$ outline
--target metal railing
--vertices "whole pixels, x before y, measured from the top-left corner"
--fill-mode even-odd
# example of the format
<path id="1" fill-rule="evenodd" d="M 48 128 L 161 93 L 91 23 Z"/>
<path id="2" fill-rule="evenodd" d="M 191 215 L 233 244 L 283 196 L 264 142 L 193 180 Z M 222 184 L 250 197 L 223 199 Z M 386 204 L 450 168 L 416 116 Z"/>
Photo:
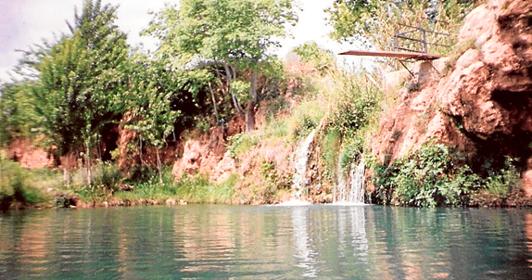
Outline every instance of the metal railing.
<path id="1" fill-rule="evenodd" d="M 443 43 L 441 41 L 451 36 L 449 33 L 440 32 L 428 30 L 423 28 L 404 24 L 399 24 L 403 30 L 395 32 L 395 35 L 392 37 L 391 44 L 392 49 L 396 51 L 403 51 L 421 53 L 428 54 L 431 46 L 435 46 L 449 48 L 450 46 Z"/>

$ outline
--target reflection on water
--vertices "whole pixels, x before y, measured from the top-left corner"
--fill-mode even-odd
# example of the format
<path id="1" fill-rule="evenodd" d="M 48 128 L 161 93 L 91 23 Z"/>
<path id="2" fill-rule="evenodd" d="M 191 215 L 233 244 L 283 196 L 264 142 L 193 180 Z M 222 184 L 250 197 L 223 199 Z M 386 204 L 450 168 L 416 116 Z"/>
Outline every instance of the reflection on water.
<path id="1" fill-rule="evenodd" d="M 529 256 L 532 256 L 532 213 L 527 213 L 526 215 L 525 228 L 525 232 L 527 239 L 526 243 L 528 248 Z M 532 258 L 529 257 L 527 260 L 528 262 L 528 268 L 531 269 L 532 269 Z"/>
<path id="2" fill-rule="evenodd" d="M 368 206 L 326 206 L 285 207 L 203 206 L 70 210 L 58 210 L 15 212 L 0 215 L 0 279 L 157 279 L 181 278 L 296 279 L 532 279 L 532 211 L 516 209 L 421 209 Z"/>
<path id="3" fill-rule="evenodd" d="M 354 256 L 358 256 L 364 260 L 367 261 L 368 242 L 366 236 L 365 218 L 365 214 L 364 207 L 353 207 L 350 211 L 352 240 L 353 252 Z"/>
<path id="4" fill-rule="evenodd" d="M 294 235 L 294 250 L 295 248 L 294 256 L 297 260 L 296 266 L 302 268 L 303 270 L 302 276 L 307 277 L 317 277 L 317 272 L 315 266 L 315 262 L 313 258 L 315 254 L 312 250 L 310 246 L 313 243 L 308 234 L 307 227 L 308 216 L 307 216 L 309 209 L 308 207 L 295 207 L 292 211 L 293 237 Z"/>

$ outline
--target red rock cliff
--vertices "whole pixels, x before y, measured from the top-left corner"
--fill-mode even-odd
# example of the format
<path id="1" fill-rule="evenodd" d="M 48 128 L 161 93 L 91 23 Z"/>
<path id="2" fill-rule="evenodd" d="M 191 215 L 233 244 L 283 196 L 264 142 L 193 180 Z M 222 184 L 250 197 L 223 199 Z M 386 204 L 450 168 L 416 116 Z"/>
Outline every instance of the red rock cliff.
<path id="1" fill-rule="evenodd" d="M 520 158 L 523 171 L 523 184 L 528 194 L 532 196 L 532 171 L 525 171 L 531 168 L 532 152 L 532 0 L 493 0 L 476 8 L 466 17 L 458 38 L 458 46 L 467 47 L 466 51 L 460 54 L 455 62 L 448 58 L 432 62 L 434 67 L 421 67 L 420 89 L 415 91 L 400 90 L 398 104 L 382 118 L 372 149 L 381 162 L 387 163 L 405 155 L 430 139 L 434 138 L 464 153 L 471 160 L 480 164 L 488 158 L 492 159 L 506 155 Z"/>

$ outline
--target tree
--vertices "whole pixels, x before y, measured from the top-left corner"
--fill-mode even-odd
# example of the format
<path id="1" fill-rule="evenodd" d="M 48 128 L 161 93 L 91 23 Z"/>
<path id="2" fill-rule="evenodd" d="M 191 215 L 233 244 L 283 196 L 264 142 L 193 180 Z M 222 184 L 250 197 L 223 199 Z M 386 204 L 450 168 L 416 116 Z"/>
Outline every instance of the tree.
<path id="1" fill-rule="evenodd" d="M 137 132 L 139 137 L 139 145 L 140 165 L 143 165 L 142 155 L 144 142 L 155 147 L 157 154 L 157 167 L 161 176 L 160 149 L 167 144 L 167 140 L 172 133 L 179 132 L 183 129 L 190 127 L 197 118 L 201 117 L 212 108 L 218 117 L 217 100 L 211 86 L 213 74 L 206 69 L 192 67 L 187 70 L 172 70 L 163 60 L 151 59 L 145 55 L 137 53 L 133 55 L 132 62 L 128 71 L 129 83 L 126 100 L 127 106 L 125 110 L 130 114 L 130 120 L 126 127 Z M 209 97 L 206 92 L 207 88 L 211 89 Z"/>
<path id="2" fill-rule="evenodd" d="M 331 33 L 331 37 L 338 40 L 345 40 L 351 37 L 359 35 L 366 35 L 364 31 L 368 29 L 376 23 L 372 22 L 376 19 L 376 12 L 379 5 L 379 1 L 371 0 L 338 0 L 333 3 L 332 7 L 326 10 L 330 16 L 329 21 L 333 28 L 333 32 Z"/>
<path id="3" fill-rule="evenodd" d="M 438 30 L 444 32 L 451 32 L 457 30 L 461 24 L 462 19 L 475 1 L 471 0 L 403 0 L 395 1 L 389 0 L 385 1 L 373 0 L 336 0 L 330 8 L 325 11 L 329 14 L 329 22 L 333 28 L 331 38 L 341 41 L 351 41 L 355 40 L 377 48 L 384 49 L 389 48 L 391 38 L 397 31 L 402 29 L 399 24 L 424 27 L 428 30 Z M 428 38 L 433 42 L 441 38 Z M 453 43 L 452 38 L 449 38 L 449 44 Z"/>
<path id="4" fill-rule="evenodd" d="M 34 83 L 30 81 L 24 81 L 26 82 L 7 83 L 0 86 L 0 146 L 7 144 L 12 140 L 18 138 L 27 138 L 32 136 L 37 128 L 36 125 L 38 122 L 38 117 L 33 109 L 33 105 L 35 101 L 32 94 L 31 94 Z"/>
<path id="5" fill-rule="evenodd" d="M 78 37 L 64 39 L 52 48 L 50 54 L 44 57 L 37 67 L 40 77 L 37 86 L 32 90 L 36 101 L 34 105 L 37 113 L 41 118 L 40 126 L 43 132 L 51 143 L 49 144 L 55 145 L 60 156 L 75 150 L 78 145 L 82 144 L 81 134 L 83 131 L 84 120 L 83 122 L 83 96 L 81 91 L 84 81 L 79 77 L 83 77 L 88 70 L 90 64 L 88 60 L 87 54 L 83 49 Z"/>
<path id="6" fill-rule="evenodd" d="M 126 85 L 126 71 L 128 56 L 128 47 L 126 41 L 126 35 L 120 31 L 114 23 L 116 16 L 116 7 L 108 5 L 101 5 L 101 1 L 85 0 L 81 14 L 76 13 L 74 23 L 69 25 L 71 33 L 59 41 L 35 66 L 39 74 L 38 85 L 34 91 L 38 101 L 36 105 L 37 111 L 42 118 L 44 131 L 58 148 L 61 155 L 65 154 L 83 145 L 85 149 L 85 161 L 87 169 L 87 183 L 91 186 L 91 165 L 94 143 L 99 140 L 104 125 L 115 120 L 123 110 L 123 105 L 121 101 Z"/>
<path id="7" fill-rule="evenodd" d="M 333 68 L 335 64 L 334 56 L 332 52 L 328 50 L 325 50 L 319 47 L 316 42 L 309 42 L 296 47 L 294 51 L 301 59 L 303 62 L 311 64 L 321 75 L 325 74 Z"/>
<path id="8" fill-rule="evenodd" d="M 219 79 L 225 81 L 224 93 L 231 95 L 231 99 L 235 109 L 239 114 L 245 111 L 247 131 L 254 129 L 254 108 L 259 98 L 257 94 L 257 64 L 267 59 L 269 49 L 279 46 L 279 38 L 286 36 L 285 25 L 295 23 L 296 17 L 291 0 L 182 0 L 178 8 L 170 6 L 158 13 L 146 32 L 160 39 L 159 56 L 165 59 L 178 58 L 173 60 L 174 64 L 189 62 L 194 58 L 198 58 L 215 61 L 223 67 L 224 71 L 219 73 Z M 247 81 L 242 80 L 237 75 L 247 73 Z M 245 99 L 242 95 L 243 90 L 248 92 Z"/>
<path id="9" fill-rule="evenodd" d="M 145 57 L 137 56 L 130 71 L 130 85 L 128 91 L 128 104 L 127 109 L 132 115 L 131 121 L 126 127 L 140 133 L 140 144 L 144 139 L 156 148 L 157 168 L 160 182 L 162 183 L 162 165 L 160 157 L 160 151 L 166 143 L 166 138 L 174 131 L 174 124 L 181 112 L 178 110 L 172 110 L 171 105 L 171 97 L 173 93 L 168 83 L 170 80 L 163 78 L 160 73 L 157 62 L 150 63 Z M 141 155 L 142 155 L 142 147 L 139 147 Z"/>

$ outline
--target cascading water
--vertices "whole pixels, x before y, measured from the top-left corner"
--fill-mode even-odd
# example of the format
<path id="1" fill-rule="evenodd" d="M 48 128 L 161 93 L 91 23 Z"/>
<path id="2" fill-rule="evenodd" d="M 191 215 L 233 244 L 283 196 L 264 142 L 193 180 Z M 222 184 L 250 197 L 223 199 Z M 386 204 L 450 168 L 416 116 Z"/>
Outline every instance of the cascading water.
<path id="1" fill-rule="evenodd" d="M 293 179 L 292 188 L 292 200 L 300 200 L 302 192 L 307 183 L 306 178 L 306 174 L 308 161 L 310 150 L 311 145 L 313 141 L 317 130 L 313 130 L 299 145 L 296 151 L 294 161 L 294 165 L 295 171 Z"/>
<path id="2" fill-rule="evenodd" d="M 340 157 L 338 161 L 337 176 L 337 184 L 335 192 L 333 195 L 334 199 L 333 203 L 345 204 L 343 203 L 352 204 L 364 204 L 364 180 L 365 164 L 361 156 L 360 162 L 356 165 L 355 164 L 351 165 L 349 175 L 349 182 L 347 182 L 340 162 Z"/>
<path id="3" fill-rule="evenodd" d="M 347 184 L 345 175 L 342 168 L 341 161 L 342 153 L 339 153 L 339 156 L 337 166 L 337 185 L 335 189 L 335 193 L 333 195 L 334 202 L 341 201 L 346 201 L 347 199 Z"/>
<path id="4" fill-rule="evenodd" d="M 358 204 L 364 204 L 364 180 L 365 164 L 362 156 L 357 166 L 353 166 L 351 170 L 351 187 L 349 195 L 348 202 Z"/>

